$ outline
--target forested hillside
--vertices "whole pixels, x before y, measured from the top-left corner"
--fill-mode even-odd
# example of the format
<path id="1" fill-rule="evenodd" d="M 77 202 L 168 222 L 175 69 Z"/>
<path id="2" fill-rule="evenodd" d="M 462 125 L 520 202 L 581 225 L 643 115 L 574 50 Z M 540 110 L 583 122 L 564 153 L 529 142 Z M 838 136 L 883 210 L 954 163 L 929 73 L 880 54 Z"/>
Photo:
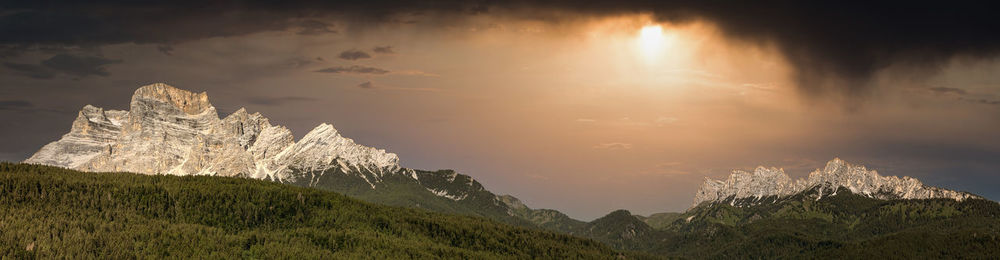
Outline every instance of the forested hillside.
<path id="1" fill-rule="evenodd" d="M 981 199 L 970 199 L 959 201 L 948 199 L 881 200 L 853 194 L 845 188 L 840 188 L 836 192 L 812 190 L 784 198 L 773 197 L 760 199 L 769 203 L 741 207 L 723 203 L 704 203 L 676 217 L 673 222 L 640 236 L 629 236 L 635 232 L 617 234 L 618 238 L 644 238 L 632 244 L 644 244 L 649 247 L 636 249 L 672 257 L 726 259 L 750 257 L 755 258 L 819 258 L 874 259 L 897 258 L 986 259 L 1000 257 L 1000 203 Z M 820 194 L 837 194 L 832 196 L 820 196 Z M 602 237 L 593 237 L 603 241 Z"/>
<path id="2" fill-rule="evenodd" d="M 420 210 L 384 206 L 363 202 L 335 193 L 252 179 L 199 176 L 153 176 L 124 173 L 85 173 L 53 167 L 0 162 L 0 256 L 15 258 L 157 258 L 168 257 L 191 258 L 458 258 L 466 259 L 511 258 L 603 259 L 624 256 L 605 245 L 591 240 L 532 229 L 515 227 L 482 218 L 441 214 Z"/>

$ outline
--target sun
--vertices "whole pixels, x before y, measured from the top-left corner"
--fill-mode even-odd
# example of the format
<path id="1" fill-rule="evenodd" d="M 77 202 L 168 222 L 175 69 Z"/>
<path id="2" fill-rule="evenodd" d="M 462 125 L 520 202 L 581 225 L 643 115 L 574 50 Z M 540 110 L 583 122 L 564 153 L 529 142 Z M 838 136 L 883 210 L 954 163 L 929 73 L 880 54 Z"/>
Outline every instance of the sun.
<path id="1" fill-rule="evenodd" d="M 640 30 L 637 42 L 639 46 L 640 53 L 648 60 L 656 60 L 661 56 L 666 46 L 666 38 L 663 33 L 663 28 L 659 25 L 649 25 L 644 27 Z"/>

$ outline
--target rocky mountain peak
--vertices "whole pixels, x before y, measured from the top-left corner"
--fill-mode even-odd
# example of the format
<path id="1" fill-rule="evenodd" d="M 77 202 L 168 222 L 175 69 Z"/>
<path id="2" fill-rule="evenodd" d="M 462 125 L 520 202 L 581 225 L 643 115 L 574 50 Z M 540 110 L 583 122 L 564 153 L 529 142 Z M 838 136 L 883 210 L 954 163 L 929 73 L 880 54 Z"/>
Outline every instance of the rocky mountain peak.
<path id="1" fill-rule="evenodd" d="M 187 114 L 192 115 L 199 114 L 210 108 L 214 110 L 214 108 L 210 103 L 206 92 L 196 93 L 176 88 L 172 86 L 162 83 L 155 83 L 141 87 L 135 91 L 131 99 L 132 109 L 135 109 L 136 104 L 148 103 L 153 102 L 170 104 L 175 108 Z"/>
<path id="2" fill-rule="evenodd" d="M 793 180 L 780 169 L 775 168 L 757 167 L 752 173 L 739 170 L 735 170 L 726 181 L 706 179 L 695 196 L 693 207 L 705 202 L 726 202 L 735 205 L 737 201 L 755 203 L 765 198 L 778 198 L 792 195 L 817 188 L 819 197 L 830 195 L 834 195 L 839 188 L 845 188 L 858 195 L 881 199 L 917 199 L 946 198 L 961 200 L 977 197 L 971 194 L 923 185 L 919 180 L 910 177 L 882 176 L 875 171 L 860 165 L 853 165 L 839 158 L 835 158 L 827 163 L 825 167 L 814 171 L 805 179 Z"/>
<path id="3" fill-rule="evenodd" d="M 60 139 L 45 146 L 25 162 L 52 165 L 86 171 L 125 171 L 148 174 L 237 176 L 278 180 L 292 179 L 291 169 L 324 172 L 329 169 L 338 168 L 345 174 L 393 174 L 400 170 L 397 155 L 382 150 L 357 144 L 352 140 L 342 136 L 329 124 L 321 124 L 297 143 L 291 133 L 286 127 L 271 125 L 269 120 L 258 113 L 248 113 L 244 107 L 221 120 L 205 93 L 195 93 L 159 83 L 139 87 L 132 97 L 129 111 L 104 110 L 87 104 L 79 113 L 70 132 Z"/>

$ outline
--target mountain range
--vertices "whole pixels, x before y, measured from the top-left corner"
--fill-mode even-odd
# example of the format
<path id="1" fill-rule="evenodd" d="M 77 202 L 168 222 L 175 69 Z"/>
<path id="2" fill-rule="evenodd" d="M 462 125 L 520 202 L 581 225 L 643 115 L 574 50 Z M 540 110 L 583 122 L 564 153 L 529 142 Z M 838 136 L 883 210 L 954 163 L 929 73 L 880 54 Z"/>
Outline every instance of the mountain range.
<path id="1" fill-rule="evenodd" d="M 321 124 L 296 141 L 288 128 L 273 124 L 260 113 L 249 113 L 243 108 L 221 119 L 206 93 L 194 93 L 159 83 L 138 88 L 132 97 L 128 111 L 108 110 L 88 105 L 80 111 L 69 132 L 60 139 L 45 146 L 24 162 L 91 172 L 130 172 L 152 175 L 204 175 L 258 179 L 332 191 L 370 202 L 449 213 L 484 217 L 520 226 L 536 227 L 597 240 L 621 249 L 645 251 L 684 257 L 724 257 L 746 253 L 779 256 L 809 256 L 756 250 L 753 238 L 782 233 L 777 245 L 834 246 L 831 252 L 854 253 L 868 243 L 913 228 L 906 214 L 902 225 L 881 229 L 863 224 L 858 221 L 884 222 L 904 211 L 916 209 L 921 225 L 938 227 L 950 219 L 967 218 L 988 222 L 1000 218 L 996 203 L 970 193 L 928 186 L 911 177 L 881 176 L 875 171 L 836 158 L 804 179 L 792 180 L 782 169 L 758 167 L 751 172 L 736 170 L 725 180 L 706 179 L 695 196 L 692 207 L 684 213 L 661 213 L 639 217 L 622 209 L 590 222 L 576 220 L 556 210 L 532 209 L 513 196 L 494 194 L 470 176 L 450 170 L 428 171 L 401 167 L 397 154 L 359 144 L 341 134 L 330 124 Z M 811 234 L 806 236 L 795 232 L 818 228 L 820 232 L 867 232 L 859 235 L 860 239 Z M 768 233 L 756 228 L 778 228 L 780 223 L 806 226 L 797 231 L 778 230 Z M 974 228 L 996 234 L 998 224 L 985 224 Z M 1000 245 L 1000 238 L 993 236 L 983 240 L 986 245 Z M 712 245 L 726 245 L 730 251 L 709 252 Z M 934 218 L 941 214 L 953 214 L 946 218 Z M 725 240 L 709 240 L 724 234 Z"/>
<path id="2" fill-rule="evenodd" d="M 79 113 L 69 132 L 59 140 L 46 145 L 24 162 L 95 172 L 132 172 L 145 174 L 200 175 L 254 178 L 328 190 L 374 202 L 398 206 L 422 208 L 441 212 L 483 216 L 514 223 L 525 223 L 513 216 L 513 210 L 471 177 L 451 170 L 428 171 L 402 168 L 396 154 L 355 143 L 352 139 L 343 136 L 330 124 L 320 124 L 297 141 L 288 128 L 273 124 L 260 113 L 249 114 L 244 107 L 223 118 L 219 117 L 217 110 L 210 102 L 206 93 L 194 93 L 159 83 L 141 87 L 132 95 L 129 111 L 107 110 L 87 104 Z"/>

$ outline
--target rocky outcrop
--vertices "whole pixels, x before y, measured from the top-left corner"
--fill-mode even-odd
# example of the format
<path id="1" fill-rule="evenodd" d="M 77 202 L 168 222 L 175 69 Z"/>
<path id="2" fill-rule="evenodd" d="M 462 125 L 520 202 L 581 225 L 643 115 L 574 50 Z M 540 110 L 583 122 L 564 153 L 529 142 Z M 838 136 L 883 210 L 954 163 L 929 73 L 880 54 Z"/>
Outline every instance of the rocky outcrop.
<path id="1" fill-rule="evenodd" d="M 286 127 L 270 125 L 269 120 L 258 113 L 249 114 L 242 108 L 221 120 L 216 109 L 209 101 L 206 93 L 193 93 L 160 83 L 140 87 L 131 98 L 129 111 L 106 110 L 88 105 L 81 110 L 70 131 L 59 140 L 45 146 L 25 162 L 57 166 L 86 171 L 119 171 L 151 174 L 235 176 L 293 182 L 304 173 L 317 174 L 336 168 L 345 173 L 367 173 L 361 176 L 371 183 L 379 181 L 379 176 L 401 172 L 397 155 L 382 150 L 357 144 L 352 140 L 342 136 L 330 124 L 322 124 L 297 142 Z"/>
<path id="2" fill-rule="evenodd" d="M 735 170 L 726 181 L 706 179 L 695 196 L 693 207 L 705 202 L 726 202 L 734 205 L 738 202 L 752 204 L 768 198 L 778 198 L 792 195 L 811 190 L 816 190 L 819 198 L 828 195 L 834 195 L 839 188 L 845 188 L 855 194 L 880 199 L 918 199 L 947 198 L 961 201 L 966 199 L 979 197 L 968 193 L 955 191 L 923 185 L 919 180 L 910 177 L 882 176 L 874 170 L 869 170 L 863 166 L 853 165 L 837 158 L 827 163 L 825 169 L 818 169 L 809 174 L 808 178 L 793 180 L 781 169 L 758 167 L 752 172 Z"/>

